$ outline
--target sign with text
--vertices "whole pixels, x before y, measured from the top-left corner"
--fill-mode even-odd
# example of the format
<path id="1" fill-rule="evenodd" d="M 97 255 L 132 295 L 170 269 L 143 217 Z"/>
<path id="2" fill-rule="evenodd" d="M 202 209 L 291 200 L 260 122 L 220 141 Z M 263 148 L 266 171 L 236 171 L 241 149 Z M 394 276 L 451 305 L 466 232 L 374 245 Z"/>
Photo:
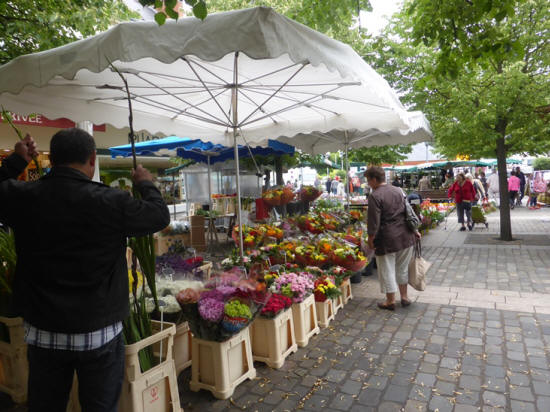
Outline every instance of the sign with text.
<path id="1" fill-rule="evenodd" d="M 18 124 L 31 126 L 48 127 L 58 128 L 62 129 L 74 127 L 76 126 L 75 122 L 65 118 L 61 118 L 53 120 L 47 118 L 39 114 L 21 115 L 9 112 L 12 118 L 13 124 Z M 105 132 L 107 127 L 103 124 L 104 125 L 94 125 L 93 128 L 94 131 Z M 0 118 L 3 123 L 4 119 L 0 113 Z"/>

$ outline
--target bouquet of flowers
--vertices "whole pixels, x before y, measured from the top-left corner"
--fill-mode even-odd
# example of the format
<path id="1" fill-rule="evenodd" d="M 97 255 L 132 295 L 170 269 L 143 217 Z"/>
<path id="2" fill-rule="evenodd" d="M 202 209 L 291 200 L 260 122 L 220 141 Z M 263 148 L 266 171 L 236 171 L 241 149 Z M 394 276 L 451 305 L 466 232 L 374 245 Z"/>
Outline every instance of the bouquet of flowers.
<path id="1" fill-rule="evenodd" d="M 305 232 L 309 232 L 315 234 L 319 234 L 323 232 L 325 228 L 321 220 L 314 216 L 310 215 L 302 215 L 304 216 L 299 216 L 296 220 L 297 225 L 301 230 Z"/>
<path id="2" fill-rule="evenodd" d="M 350 210 L 349 214 L 350 214 L 352 222 L 353 221 L 363 221 L 364 219 L 364 214 L 359 210 Z"/>
<path id="3" fill-rule="evenodd" d="M 283 238 L 284 234 L 283 230 L 282 230 L 276 226 L 272 225 L 264 224 L 266 225 L 259 225 L 258 228 L 264 235 L 266 237 L 273 238 L 277 240 L 281 240 Z"/>
<path id="4" fill-rule="evenodd" d="M 341 245 L 339 248 L 335 249 L 332 256 L 332 260 L 334 264 L 341 266 L 353 272 L 357 272 L 363 269 L 366 265 L 368 263 L 367 260 L 363 254 L 355 248 L 349 247 L 345 245 Z"/>
<path id="5" fill-rule="evenodd" d="M 268 300 L 270 295 L 258 280 L 240 276 L 234 272 L 225 272 L 215 277 L 208 282 L 203 290 L 199 290 L 188 288 L 179 292 L 175 297 L 181 307 L 183 317 L 187 321 L 194 336 L 201 339 L 217 341 L 225 341 L 248 325 L 261 310 Z"/>
<path id="6" fill-rule="evenodd" d="M 328 272 L 328 274 L 334 278 L 336 286 L 340 286 L 344 280 L 348 279 L 353 273 L 353 272 L 343 267 L 339 266 L 333 266 Z"/>
<path id="7" fill-rule="evenodd" d="M 299 192 L 299 196 L 300 200 L 304 201 L 308 201 L 310 202 L 315 200 L 321 195 L 321 191 L 319 191 L 316 187 L 309 185 L 304 185 L 306 186 L 302 186 L 301 190 Z"/>
<path id="8" fill-rule="evenodd" d="M 278 276 L 274 281 L 270 288 L 272 293 L 281 294 L 292 299 L 293 303 L 299 303 L 303 301 L 306 296 L 310 294 L 313 290 L 314 285 L 313 280 L 314 279 L 313 275 L 307 272 L 286 272 Z"/>
<path id="9" fill-rule="evenodd" d="M 290 202 L 295 196 L 291 188 L 285 186 L 281 188 L 275 188 L 265 191 L 262 195 L 264 202 L 272 206 L 284 205 Z"/>
<path id="10" fill-rule="evenodd" d="M 292 305 L 292 299 L 286 296 L 279 294 L 272 294 L 266 305 L 263 308 L 261 312 L 261 316 L 268 318 L 273 318 L 277 316 L 280 312 L 288 308 Z"/>
<path id="11" fill-rule="evenodd" d="M 340 289 L 336 285 L 334 279 L 328 276 L 324 275 L 315 280 L 314 285 L 314 294 L 316 302 L 323 302 L 328 299 L 332 299 L 338 297 L 341 293 Z"/>
<path id="12" fill-rule="evenodd" d="M 321 267 L 326 265 L 329 261 L 328 256 L 323 254 L 319 252 L 318 248 L 314 244 L 302 245 L 295 248 L 295 261 L 299 264 L 303 266 L 312 266 Z"/>
<path id="13" fill-rule="evenodd" d="M 243 246 L 246 248 L 254 248 L 262 242 L 264 235 L 264 230 L 260 229 L 249 226 L 242 224 L 243 234 Z M 236 225 L 233 229 L 232 234 L 232 238 L 238 246 L 239 244 L 239 225 Z"/>

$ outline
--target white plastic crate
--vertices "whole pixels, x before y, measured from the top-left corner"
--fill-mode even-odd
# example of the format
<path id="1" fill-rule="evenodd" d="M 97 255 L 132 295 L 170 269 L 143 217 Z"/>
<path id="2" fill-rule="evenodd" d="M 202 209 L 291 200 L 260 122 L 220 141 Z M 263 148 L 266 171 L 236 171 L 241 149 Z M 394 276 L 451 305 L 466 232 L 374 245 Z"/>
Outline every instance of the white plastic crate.
<path id="1" fill-rule="evenodd" d="M 176 374 L 178 375 L 185 369 L 191 366 L 192 361 L 191 359 L 191 355 L 192 335 L 187 322 L 184 322 L 176 326 L 176 333 L 174 337 L 174 342 L 173 351 L 176 370 Z"/>
<path id="2" fill-rule="evenodd" d="M 28 364 L 27 357 L 27 346 L 24 340 L 24 334 L 23 319 L 19 317 L 14 318 L 0 317 L 0 322 L 6 326 L 9 334 L 10 342 L 0 342 L 0 391 L 9 394 L 15 403 L 26 403 L 27 397 Z"/>
<path id="3" fill-rule="evenodd" d="M 157 332 L 151 336 L 136 343 L 125 346 L 125 375 L 119 405 L 119 412 L 167 412 L 171 411 L 178 412 L 183 411 L 180 406 L 176 372 L 173 356 L 173 346 L 176 329 L 174 324 L 163 322 L 163 331 L 160 331 L 160 322 L 152 321 L 153 327 Z M 162 353 L 162 362 L 148 370 L 144 372 L 141 371 L 138 354 L 139 351 L 149 346 L 153 346 L 153 352 L 157 354 Z M 163 346 L 160 352 L 161 341 Z"/>
<path id="4" fill-rule="evenodd" d="M 327 299 L 323 302 L 315 302 L 317 318 L 319 326 L 324 328 L 328 327 L 330 321 L 334 320 L 335 314 L 334 312 L 333 301 L 332 299 Z"/>
<path id="5" fill-rule="evenodd" d="M 247 379 L 253 379 L 257 376 L 253 363 L 249 327 L 246 327 L 233 337 L 223 342 L 208 341 L 194 337 L 192 341 L 192 377 L 190 383 L 190 390 L 195 391 L 205 389 L 210 391 L 217 399 L 226 399 L 231 397 L 236 387 Z"/>
<path id="6" fill-rule="evenodd" d="M 295 303 L 291 306 L 292 310 L 294 325 L 296 340 L 298 346 L 301 347 L 307 346 L 310 338 L 314 335 L 319 333 L 320 331 L 317 320 L 316 308 L 313 293 L 300 303 Z"/>
<path id="7" fill-rule="evenodd" d="M 342 292 L 342 296 L 343 304 L 347 304 L 347 302 L 353 298 L 351 284 L 350 280 L 348 279 L 344 280 L 340 286 L 341 292 Z"/>
<path id="8" fill-rule="evenodd" d="M 259 317 L 253 322 L 250 328 L 252 350 L 253 360 L 265 363 L 269 366 L 276 369 L 282 367 L 287 356 L 297 351 L 297 347 L 294 330 L 294 326 L 292 312 L 290 309 L 286 309 L 271 319 Z"/>

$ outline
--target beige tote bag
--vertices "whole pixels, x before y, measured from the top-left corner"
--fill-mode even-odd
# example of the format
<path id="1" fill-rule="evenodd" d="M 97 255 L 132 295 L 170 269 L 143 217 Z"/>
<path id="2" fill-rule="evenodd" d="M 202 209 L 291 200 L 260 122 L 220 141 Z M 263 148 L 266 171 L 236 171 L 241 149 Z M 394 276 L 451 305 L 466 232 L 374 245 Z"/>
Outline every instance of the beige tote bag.
<path id="1" fill-rule="evenodd" d="M 426 274 L 432 264 L 421 257 L 421 244 L 420 240 L 416 240 L 414 247 L 414 254 L 409 264 L 408 273 L 408 283 L 415 289 L 419 291 L 424 291 L 426 287 Z"/>

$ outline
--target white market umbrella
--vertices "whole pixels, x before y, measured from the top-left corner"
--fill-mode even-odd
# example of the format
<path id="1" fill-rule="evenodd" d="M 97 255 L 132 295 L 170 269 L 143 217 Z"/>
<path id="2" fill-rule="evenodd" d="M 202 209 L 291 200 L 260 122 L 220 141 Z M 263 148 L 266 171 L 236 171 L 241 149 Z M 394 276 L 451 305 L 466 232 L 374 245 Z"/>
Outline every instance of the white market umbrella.
<path id="1" fill-rule="evenodd" d="M 103 33 L 57 48 L 17 58 L 0 68 L 0 103 L 7 109 L 21 114 L 40 113 L 50 118 L 67 117 L 76 122 L 88 120 L 97 123 L 108 123 L 120 129 L 128 125 L 128 103 L 122 80 L 110 67 L 111 62 L 127 79 L 132 101 L 135 129 L 158 133 L 182 135 L 237 147 L 237 137 L 251 143 L 284 136 L 293 138 L 300 133 L 328 133 L 354 129 L 362 133 L 374 133 L 408 135 L 412 141 L 429 140 L 431 136 L 427 122 L 414 120 L 406 111 L 389 85 L 350 47 L 276 13 L 271 9 L 262 7 L 209 15 L 203 22 L 193 18 L 186 18 L 160 26 L 152 22 L 136 22 L 122 23 Z"/>

